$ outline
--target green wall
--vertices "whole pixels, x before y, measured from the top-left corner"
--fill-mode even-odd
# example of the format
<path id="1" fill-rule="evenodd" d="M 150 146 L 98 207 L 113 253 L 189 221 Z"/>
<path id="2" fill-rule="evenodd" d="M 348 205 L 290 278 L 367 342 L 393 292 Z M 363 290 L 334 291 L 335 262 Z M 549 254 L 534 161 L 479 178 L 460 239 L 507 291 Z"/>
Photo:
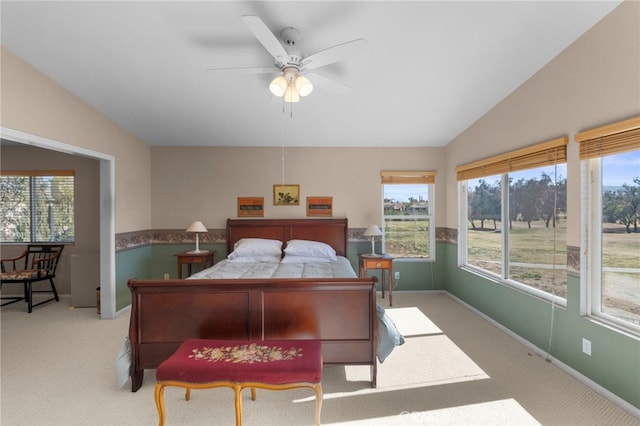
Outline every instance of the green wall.
<path id="1" fill-rule="evenodd" d="M 152 246 L 145 246 L 139 248 L 126 250 L 117 252 L 115 257 L 116 269 L 116 312 L 121 310 L 131 304 L 131 297 L 129 288 L 127 286 L 127 281 L 131 278 L 136 278 L 145 279 L 150 278 L 149 271 L 149 267 L 152 256 Z"/>
<path id="2" fill-rule="evenodd" d="M 553 329 L 552 324 L 552 304 L 549 302 L 462 269 L 457 266 L 457 248 L 455 244 L 441 243 L 445 255 L 441 258 L 447 265 L 447 270 L 445 290 L 499 323 L 539 348 L 545 353 L 549 350 L 551 356 L 587 377 L 634 406 L 640 408 L 640 341 L 636 338 L 621 333 L 579 314 L 580 288 L 579 277 L 568 276 L 568 286 L 567 307 L 553 306 Z M 592 356 L 582 353 L 582 338 L 592 341 Z"/>
<path id="3" fill-rule="evenodd" d="M 175 245 L 162 244 L 152 245 L 152 259 L 150 263 L 150 278 L 155 279 L 163 279 L 165 273 L 169 273 L 171 279 L 178 279 L 178 274 L 176 254 L 187 250 L 194 250 L 195 246 L 192 244 L 187 245 L 183 244 Z M 200 244 L 200 250 L 206 250 L 215 251 L 214 258 L 215 263 L 226 257 L 226 244 L 222 243 L 220 244 Z M 199 267 L 193 264 L 192 273 L 197 272 Z M 187 267 L 183 265 L 183 277 L 186 277 Z"/>

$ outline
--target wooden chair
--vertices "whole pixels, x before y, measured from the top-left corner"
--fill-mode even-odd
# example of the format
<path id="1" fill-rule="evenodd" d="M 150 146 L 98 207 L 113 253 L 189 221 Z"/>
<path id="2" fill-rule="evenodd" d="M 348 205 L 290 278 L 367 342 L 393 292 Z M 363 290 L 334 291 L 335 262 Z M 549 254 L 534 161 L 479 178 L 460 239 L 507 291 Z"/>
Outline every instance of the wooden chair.
<path id="1" fill-rule="evenodd" d="M 23 300 L 28 303 L 28 312 L 31 313 L 33 307 L 55 300 L 59 302 L 59 297 L 55 286 L 54 279 L 56 275 L 56 271 L 64 245 L 45 244 L 30 244 L 24 252 L 18 257 L 14 258 L 0 259 L 1 270 L 0 275 L 0 289 L 6 284 L 23 284 L 23 296 L 2 296 L 0 299 L 9 301 L 0 304 L 3 306 Z M 49 281 L 51 288 L 50 290 L 33 290 L 33 284 L 40 281 Z M 52 293 L 52 297 L 34 304 L 33 299 L 33 293 Z"/>

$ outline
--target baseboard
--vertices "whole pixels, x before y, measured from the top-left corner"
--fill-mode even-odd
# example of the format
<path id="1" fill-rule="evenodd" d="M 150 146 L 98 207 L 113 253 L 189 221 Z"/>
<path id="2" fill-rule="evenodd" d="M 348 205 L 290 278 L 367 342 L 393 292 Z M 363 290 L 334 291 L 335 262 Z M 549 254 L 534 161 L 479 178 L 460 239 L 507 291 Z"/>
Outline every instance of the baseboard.
<path id="1" fill-rule="evenodd" d="M 457 297 L 448 292 L 443 291 L 453 299 L 459 303 L 472 311 L 534 352 L 547 360 L 559 368 L 579 381 L 586 385 L 630 414 L 640 419 L 640 409 L 634 406 L 592 380 L 561 361 L 548 354 L 543 350 L 493 319 Z"/>

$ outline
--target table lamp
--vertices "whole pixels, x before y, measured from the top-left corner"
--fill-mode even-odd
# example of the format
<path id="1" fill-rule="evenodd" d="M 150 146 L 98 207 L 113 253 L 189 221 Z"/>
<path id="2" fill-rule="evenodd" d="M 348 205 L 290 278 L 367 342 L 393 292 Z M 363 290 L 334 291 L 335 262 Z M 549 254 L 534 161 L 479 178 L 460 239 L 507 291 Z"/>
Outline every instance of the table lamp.
<path id="1" fill-rule="evenodd" d="M 196 254 L 204 252 L 199 249 L 199 233 L 206 232 L 208 231 L 201 221 L 194 221 L 186 230 L 186 232 L 192 232 L 196 234 L 196 246 L 195 250 L 187 252 L 190 254 Z"/>
<path id="2" fill-rule="evenodd" d="M 364 232 L 364 236 L 370 237 L 371 241 L 371 255 L 375 257 L 375 237 L 380 236 L 382 235 L 382 231 L 380 229 L 377 225 L 370 225 Z"/>

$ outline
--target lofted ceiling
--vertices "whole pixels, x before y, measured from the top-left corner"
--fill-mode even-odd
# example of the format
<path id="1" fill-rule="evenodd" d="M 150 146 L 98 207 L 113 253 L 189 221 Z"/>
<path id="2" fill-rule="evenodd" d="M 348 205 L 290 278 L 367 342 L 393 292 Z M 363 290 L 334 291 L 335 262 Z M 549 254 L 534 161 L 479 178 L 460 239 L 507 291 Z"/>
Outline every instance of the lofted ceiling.
<path id="1" fill-rule="evenodd" d="M 545 65 L 618 5 L 621 1 L 371 1 L 263 1 L 255 2 L 233 1 L 73 1 L 15 2 L 1 1 L 1 43 L 11 51 L 149 145 L 184 146 L 284 146 L 377 147 L 431 147 L 444 146 Z M 296 27 L 302 36 L 298 46 L 306 56 L 335 45 L 359 38 L 367 39 L 368 49 L 355 57 L 314 70 L 351 87 L 349 94 L 337 94 L 319 87 L 297 104 L 285 104 L 269 92 L 268 84 L 277 74 L 253 74 L 210 72 L 205 69 L 228 67 L 270 67 L 274 61 L 243 22 L 242 15 L 257 15 L 278 36 L 284 27 Z"/>

